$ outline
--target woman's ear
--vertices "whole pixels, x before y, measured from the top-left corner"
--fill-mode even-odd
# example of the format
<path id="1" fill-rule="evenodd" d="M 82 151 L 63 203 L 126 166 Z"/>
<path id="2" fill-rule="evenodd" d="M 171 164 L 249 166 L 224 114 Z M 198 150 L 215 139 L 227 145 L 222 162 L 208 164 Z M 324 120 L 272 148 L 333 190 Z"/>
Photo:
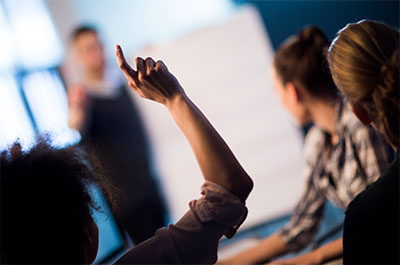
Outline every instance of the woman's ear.
<path id="1" fill-rule="evenodd" d="M 302 101 L 302 98 L 301 93 L 297 86 L 292 82 L 287 82 L 285 85 L 285 89 L 287 90 L 289 94 L 290 100 L 292 103 L 296 103 L 296 104 Z"/>
<path id="2" fill-rule="evenodd" d="M 365 125 L 369 125 L 373 120 L 367 112 L 360 106 L 359 105 L 350 103 L 351 109 L 352 107 L 353 112 L 360 121 Z"/>

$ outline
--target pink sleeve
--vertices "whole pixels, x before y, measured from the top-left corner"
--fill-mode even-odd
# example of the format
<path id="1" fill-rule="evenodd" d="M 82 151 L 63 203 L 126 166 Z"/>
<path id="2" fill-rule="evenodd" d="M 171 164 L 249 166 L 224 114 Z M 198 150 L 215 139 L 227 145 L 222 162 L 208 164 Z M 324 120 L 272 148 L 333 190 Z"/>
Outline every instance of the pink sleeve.
<path id="1" fill-rule="evenodd" d="M 206 181 L 201 188 L 202 197 L 189 203 L 190 210 L 175 224 L 168 227 L 159 229 L 154 237 L 137 246 L 121 258 L 118 263 L 194 263 L 196 264 L 203 263 L 211 264 L 217 262 L 217 252 L 219 239 L 225 234 L 229 239 L 234 235 L 247 216 L 247 209 L 243 203 L 233 194 L 221 186 L 212 182 Z"/>

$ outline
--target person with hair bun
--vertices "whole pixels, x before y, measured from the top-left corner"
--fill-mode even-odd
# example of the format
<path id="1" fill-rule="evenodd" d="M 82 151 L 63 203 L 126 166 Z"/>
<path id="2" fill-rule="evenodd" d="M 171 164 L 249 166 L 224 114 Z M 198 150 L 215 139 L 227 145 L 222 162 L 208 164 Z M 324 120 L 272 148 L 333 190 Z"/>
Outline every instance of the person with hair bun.
<path id="1" fill-rule="evenodd" d="M 363 124 L 370 124 L 383 133 L 396 151 L 395 159 L 378 180 L 357 196 L 349 205 L 346 213 L 343 236 L 343 263 L 348 264 L 400 264 L 399 201 L 399 179 L 400 175 L 399 158 L 399 114 L 400 110 L 399 93 L 399 46 L 400 32 L 382 23 L 367 20 L 363 20 L 356 23 L 349 24 L 338 32 L 336 37 L 329 48 L 328 59 L 334 82 L 350 103 L 355 114 Z"/>
<path id="2" fill-rule="evenodd" d="M 351 200 L 370 184 L 377 179 L 393 158 L 393 152 L 390 146 L 386 144 L 384 137 L 371 127 L 364 126 L 353 114 L 349 105 L 343 101 L 331 77 L 326 58 L 327 52 L 330 42 L 321 29 L 313 26 L 307 26 L 296 35 L 289 38 L 278 48 L 274 60 L 274 72 L 275 88 L 283 105 L 300 125 L 314 123 L 307 134 L 304 145 L 304 166 L 302 174 L 306 180 L 305 187 L 289 222 L 278 232 L 268 237 L 254 247 L 220 262 L 227 264 L 245 264 L 265 262 L 290 252 L 295 252 L 309 245 L 317 232 L 323 216 L 326 199 L 341 209 L 346 209 Z M 340 238 L 306 254 L 289 259 L 275 261 L 275 263 L 302 264 L 319 264 L 342 256 L 342 242 Z"/>

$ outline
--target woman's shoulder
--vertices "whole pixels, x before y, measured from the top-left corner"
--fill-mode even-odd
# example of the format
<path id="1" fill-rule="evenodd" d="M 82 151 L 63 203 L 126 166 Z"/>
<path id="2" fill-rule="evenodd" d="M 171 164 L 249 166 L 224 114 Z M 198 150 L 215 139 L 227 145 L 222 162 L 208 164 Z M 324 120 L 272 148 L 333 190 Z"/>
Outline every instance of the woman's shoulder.
<path id="1" fill-rule="evenodd" d="M 319 154 L 325 143 L 325 132 L 315 125 L 313 125 L 308 131 L 305 138 L 304 142 L 303 151 L 304 156 L 307 161 L 314 161 Z"/>
<path id="2" fill-rule="evenodd" d="M 325 134 L 318 126 L 314 125 L 308 130 L 308 131 L 305 137 L 304 144 L 305 149 L 306 147 L 320 144 L 324 141 L 325 135 Z"/>

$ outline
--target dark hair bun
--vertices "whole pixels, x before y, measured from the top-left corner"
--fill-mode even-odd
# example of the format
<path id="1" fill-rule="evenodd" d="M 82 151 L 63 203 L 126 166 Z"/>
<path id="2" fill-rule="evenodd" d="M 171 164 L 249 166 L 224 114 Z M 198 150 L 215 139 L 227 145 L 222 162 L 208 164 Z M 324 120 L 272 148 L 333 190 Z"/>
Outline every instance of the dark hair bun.
<path id="1" fill-rule="evenodd" d="M 324 33 L 319 27 L 313 26 L 305 26 L 298 34 L 299 40 L 305 44 L 310 45 L 317 48 L 318 47 L 322 49 L 329 45 L 329 41 L 325 34 Z"/>
<path id="2" fill-rule="evenodd" d="M 329 101 L 336 100 L 338 94 L 327 65 L 326 56 L 328 48 L 330 43 L 326 36 L 320 28 L 313 26 L 307 26 L 301 30 L 298 34 L 289 38 L 282 44 L 278 48 L 274 58 L 274 66 L 283 83 L 291 82 L 295 81 L 299 83 L 312 95 L 316 98 L 325 99 Z"/>

